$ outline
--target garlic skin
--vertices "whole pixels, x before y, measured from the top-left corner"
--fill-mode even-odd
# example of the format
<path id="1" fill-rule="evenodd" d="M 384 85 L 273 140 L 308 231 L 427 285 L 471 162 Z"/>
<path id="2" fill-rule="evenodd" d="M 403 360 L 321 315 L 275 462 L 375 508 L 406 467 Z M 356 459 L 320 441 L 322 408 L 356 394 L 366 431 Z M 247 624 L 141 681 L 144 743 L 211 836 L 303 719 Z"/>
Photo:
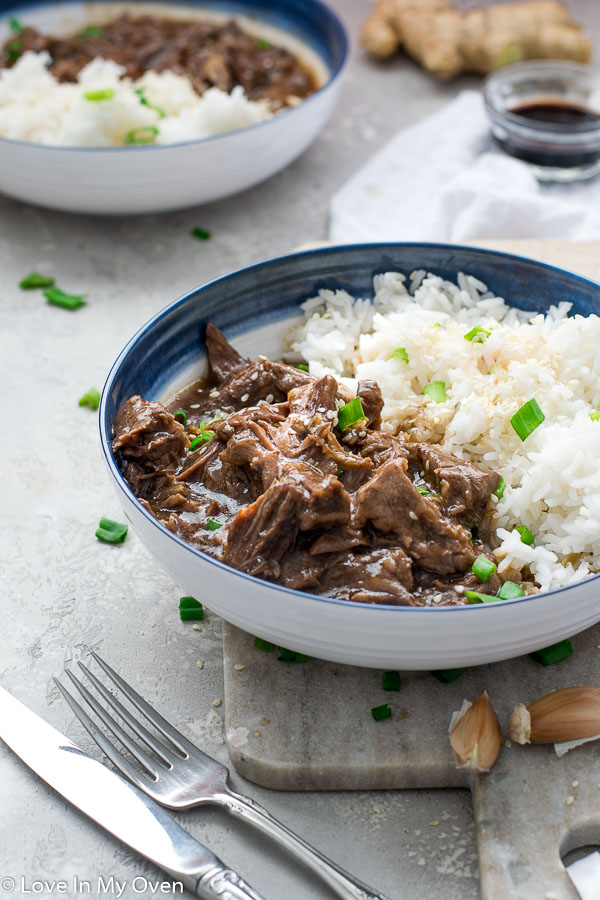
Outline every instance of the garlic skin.
<path id="1" fill-rule="evenodd" d="M 530 743 L 555 743 L 575 741 L 586 738 L 591 738 L 600 734 L 600 688 L 593 686 L 574 686 L 549 693 L 528 706 L 521 704 L 512 712 L 509 725 L 509 738 L 521 744 Z"/>
<path id="2" fill-rule="evenodd" d="M 450 723 L 449 738 L 456 762 L 457 767 L 480 773 L 489 771 L 496 761 L 501 748 L 502 739 L 500 726 L 497 715 L 486 691 L 472 704 L 465 700 L 460 711 L 454 714 Z"/>

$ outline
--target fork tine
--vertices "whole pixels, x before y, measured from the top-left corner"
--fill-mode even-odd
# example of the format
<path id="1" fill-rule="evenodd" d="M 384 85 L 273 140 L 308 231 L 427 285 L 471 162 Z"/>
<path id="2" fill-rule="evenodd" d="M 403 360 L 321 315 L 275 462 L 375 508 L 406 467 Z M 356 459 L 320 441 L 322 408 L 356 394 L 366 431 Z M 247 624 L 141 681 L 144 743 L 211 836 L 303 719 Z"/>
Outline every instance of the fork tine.
<path id="1" fill-rule="evenodd" d="M 120 676 L 95 652 L 91 651 L 92 656 L 130 701 L 151 723 L 159 731 L 185 756 L 203 754 L 194 744 L 189 741 L 165 719 L 158 713 Z"/>
<path id="2" fill-rule="evenodd" d="M 53 681 L 70 708 L 88 733 L 100 748 L 108 759 L 120 770 L 137 786 L 143 791 L 147 791 L 148 787 L 147 781 L 141 777 L 140 772 L 132 765 L 122 755 L 104 735 L 80 705 L 64 687 L 60 681 L 54 677 Z"/>
<path id="3" fill-rule="evenodd" d="M 127 724 L 167 766 L 172 767 L 177 761 L 181 761 L 180 757 L 173 753 L 152 735 L 120 702 L 92 672 L 82 662 L 78 661 L 78 665 L 86 674 L 96 689 L 100 693 L 107 703 Z"/>
<path id="4" fill-rule="evenodd" d="M 121 744 L 130 752 L 155 780 L 158 776 L 156 762 L 137 745 L 112 717 L 109 713 L 105 711 L 83 684 L 68 670 L 68 669 L 64 670 L 75 688 L 79 692 L 105 725 L 114 735 Z M 111 744 L 120 757 L 123 758 L 121 753 Z"/>

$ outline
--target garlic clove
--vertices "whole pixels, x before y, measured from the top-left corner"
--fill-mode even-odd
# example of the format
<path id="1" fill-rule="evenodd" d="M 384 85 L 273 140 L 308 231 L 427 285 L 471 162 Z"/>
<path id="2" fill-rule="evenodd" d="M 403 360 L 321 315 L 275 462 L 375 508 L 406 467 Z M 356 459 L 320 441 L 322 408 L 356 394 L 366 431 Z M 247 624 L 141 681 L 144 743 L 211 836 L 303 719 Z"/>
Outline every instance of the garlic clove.
<path id="1" fill-rule="evenodd" d="M 600 688 L 592 686 L 574 686 L 552 692 L 548 694 L 526 707 L 522 703 L 513 711 L 509 725 L 509 738 L 519 743 L 555 743 L 575 741 L 580 739 L 593 737 L 600 734 Z"/>
<path id="2" fill-rule="evenodd" d="M 450 742 L 458 768 L 463 768 L 476 772 L 488 772 L 496 761 L 501 748 L 501 730 L 497 715 L 486 691 L 472 704 L 464 700 L 462 709 L 452 717 L 449 736 Z"/>

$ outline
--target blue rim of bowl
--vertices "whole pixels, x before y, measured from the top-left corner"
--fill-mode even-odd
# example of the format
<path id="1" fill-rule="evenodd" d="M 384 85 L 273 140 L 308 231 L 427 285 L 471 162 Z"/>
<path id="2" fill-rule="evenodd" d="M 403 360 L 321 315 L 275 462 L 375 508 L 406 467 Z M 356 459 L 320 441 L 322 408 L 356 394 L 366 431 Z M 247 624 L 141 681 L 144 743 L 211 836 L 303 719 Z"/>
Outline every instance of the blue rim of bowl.
<path id="1" fill-rule="evenodd" d="M 187 147 L 225 139 L 231 136 L 255 130 L 267 126 L 296 112 L 312 100 L 323 95 L 342 77 L 349 60 L 349 40 L 347 31 L 341 20 L 333 10 L 320 0 L 309 0 L 333 24 L 341 45 L 341 59 L 324 84 L 294 107 L 288 108 L 277 113 L 269 119 L 219 134 L 175 143 L 121 147 L 89 147 L 54 145 L 0 136 L 0 141 L 15 146 L 32 147 L 45 150 L 95 153 L 142 152 L 167 150 L 178 147 Z M 6 21 L 13 12 L 27 8 L 36 9 L 54 5 L 54 0 L 32 0 L 34 2 L 16 3 L 1 11 L 0 21 Z M 83 4 L 83 0 L 60 0 L 64 3 Z M 180 5 L 185 6 L 185 0 Z"/>
<path id="2" fill-rule="evenodd" d="M 130 351 L 140 338 L 165 316 L 203 291 L 216 284 L 229 282 L 243 272 L 259 271 L 265 266 L 285 260 L 325 255 L 332 250 L 341 251 L 366 250 L 376 242 L 372 244 L 349 244 L 335 245 L 269 258 L 249 266 L 245 266 L 196 287 L 166 306 L 145 323 L 129 340 L 111 367 L 103 388 L 99 413 L 99 428 L 102 452 L 111 473 L 118 487 L 127 498 L 134 501 L 142 515 L 166 537 L 201 560 L 242 579 L 257 585 L 266 586 L 302 599 L 364 610 L 400 611 L 438 614 L 490 609 L 527 602 L 572 590 L 600 579 L 600 573 L 592 574 L 577 582 L 547 591 L 539 592 L 521 597 L 496 601 L 492 603 L 468 604 L 453 606 L 427 607 L 361 603 L 356 601 L 342 600 L 293 589 L 249 575 L 226 564 L 194 547 L 170 531 L 143 507 L 125 480 L 117 465 L 113 454 L 107 410 L 107 398 L 119 371 Z M 549 272 L 562 272 L 586 285 L 598 288 L 600 284 L 568 270 L 516 254 L 455 244 L 443 244 L 432 242 L 402 242 L 402 247 L 433 248 L 473 252 L 485 256 L 492 256 L 510 261 L 521 261 L 532 263 Z M 398 242 L 377 242 L 376 246 L 383 249 L 398 247 Z"/>

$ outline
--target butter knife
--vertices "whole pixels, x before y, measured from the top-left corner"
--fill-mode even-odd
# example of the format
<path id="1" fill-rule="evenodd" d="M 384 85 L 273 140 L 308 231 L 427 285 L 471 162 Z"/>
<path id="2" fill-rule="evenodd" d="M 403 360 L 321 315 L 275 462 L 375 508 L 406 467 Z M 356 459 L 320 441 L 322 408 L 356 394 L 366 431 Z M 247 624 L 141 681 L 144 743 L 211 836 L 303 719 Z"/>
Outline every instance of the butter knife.
<path id="1" fill-rule="evenodd" d="M 164 870 L 202 900 L 262 900 L 264 899 L 211 852 L 180 827 L 164 809 L 126 780 L 86 753 L 0 686 L 0 737 L 22 761 L 67 800 L 116 837 Z"/>

